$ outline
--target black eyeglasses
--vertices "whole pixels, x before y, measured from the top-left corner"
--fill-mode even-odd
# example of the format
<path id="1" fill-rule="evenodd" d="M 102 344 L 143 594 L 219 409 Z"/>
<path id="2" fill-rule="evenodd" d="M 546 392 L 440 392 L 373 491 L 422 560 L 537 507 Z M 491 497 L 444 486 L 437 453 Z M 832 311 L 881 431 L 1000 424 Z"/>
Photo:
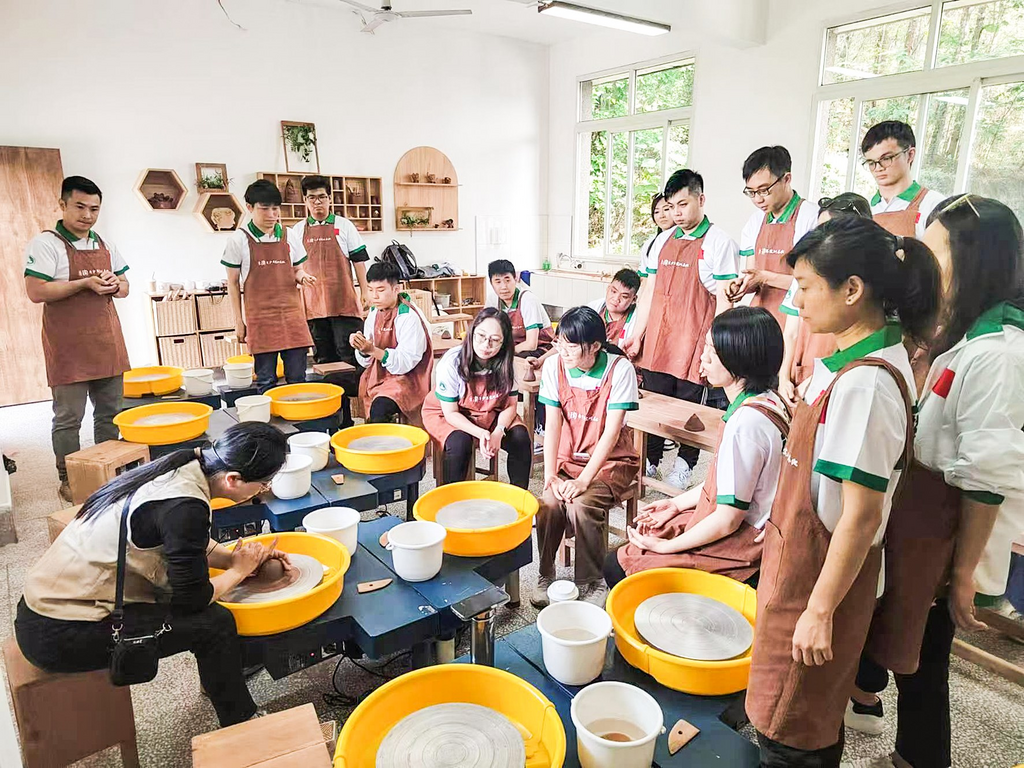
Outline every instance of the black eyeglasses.
<path id="1" fill-rule="evenodd" d="M 763 198 L 767 196 L 774 187 L 784 178 L 780 176 L 770 185 L 766 187 L 754 190 L 749 188 L 744 188 L 743 194 L 749 198 L 752 199 L 759 197 Z"/>
<path id="2" fill-rule="evenodd" d="M 890 167 L 895 160 L 902 155 L 909 152 L 909 147 L 898 152 L 887 155 L 882 157 L 877 160 L 864 159 L 861 164 L 870 171 L 878 169 L 884 170 Z"/>

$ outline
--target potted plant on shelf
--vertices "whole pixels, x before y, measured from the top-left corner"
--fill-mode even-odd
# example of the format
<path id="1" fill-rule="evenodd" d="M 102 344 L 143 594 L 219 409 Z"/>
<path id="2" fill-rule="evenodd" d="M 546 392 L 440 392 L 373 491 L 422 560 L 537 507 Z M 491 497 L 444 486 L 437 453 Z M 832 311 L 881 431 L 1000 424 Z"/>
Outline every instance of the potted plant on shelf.
<path id="1" fill-rule="evenodd" d="M 317 147 L 316 129 L 314 123 L 282 121 L 282 136 L 284 145 L 286 170 L 291 173 L 311 170 L 315 167 L 316 172 L 319 172 L 319 161 Z"/>

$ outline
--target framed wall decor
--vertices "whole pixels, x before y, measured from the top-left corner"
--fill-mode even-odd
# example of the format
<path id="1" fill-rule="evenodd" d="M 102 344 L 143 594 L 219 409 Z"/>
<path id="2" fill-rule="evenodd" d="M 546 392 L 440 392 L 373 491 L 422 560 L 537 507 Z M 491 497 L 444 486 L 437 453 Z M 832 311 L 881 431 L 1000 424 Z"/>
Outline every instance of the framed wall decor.
<path id="1" fill-rule="evenodd" d="M 205 163 L 196 163 L 196 185 L 200 194 L 208 192 L 229 192 L 229 180 L 225 164 Z"/>
<path id="2" fill-rule="evenodd" d="M 286 173 L 320 173 L 315 124 L 306 122 L 281 121 L 282 139 L 285 157 Z"/>

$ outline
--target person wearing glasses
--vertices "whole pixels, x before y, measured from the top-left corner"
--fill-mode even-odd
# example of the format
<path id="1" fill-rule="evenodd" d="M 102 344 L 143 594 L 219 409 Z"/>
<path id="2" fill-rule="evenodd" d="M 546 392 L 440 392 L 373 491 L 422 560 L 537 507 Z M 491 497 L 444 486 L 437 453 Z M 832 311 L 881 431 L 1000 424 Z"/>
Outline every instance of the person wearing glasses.
<path id="1" fill-rule="evenodd" d="M 923 238 L 929 214 L 943 198 L 942 194 L 924 187 L 914 180 L 912 168 L 916 153 L 916 139 L 911 126 L 902 121 L 884 121 L 873 126 L 867 131 L 861 144 L 864 167 L 871 172 L 878 186 L 878 191 L 870 201 L 872 213 L 877 223 L 895 235 Z"/>
<path id="2" fill-rule="evenodd" d="M 743 269 L 741 275 L 729 285 L 729 299 L 735 303 L 748 294 L 753 294 L 751 306 L 764 306 L 783 327 L 784 319 L 779 307 L 792 281 L 792 271 L 786 262 L 786 255 L 801 237 L 817 225 L 817 209 L 811 205 L 804 205 L 804 201 L 792 188 L 792 163 L 790 153 L 783 146 L 765 146 L 753 152 L 744 163 L 742 172 L 745 183 L 743 192 L 759 210 L 751 216 L 741 233 L 739 253 Z"/>
<path id="3" fill-rule="evenodd" d="M 324 176 L 313 175 L 302 178 L 301 186 L 308 216 L 288 229 L 288 239 L 292 249 L 299 254 L 308 256 L 308 270 L 317 277 L 316 283 L 301 286 L 307 322 L 314 345 L 314 360 L 318 363 L 344 362 L 357 367 L 355 352 L 349 342 L 349 337 L 361 329 L 365 306 L 369 304 L 366 292 L 366 263 L 369 259 L 365 244 L 352 221 L 331 212 L 332 202 L 331 181 Z M 358 385 L 358 373 L 351 373 L 336 377 L 346 390 L 342 400 L 342 429 L 352 425 L 349 393 L 354 393 Z M 353 277 L 353 268 L 359 287 L 358 294 Z"/>
<path id="4" fill-rule="evenodd" d="M 507 473 L 512 484 L 527 489 L 532 467 L 532 441 L 517 411 L 518 398 L 514 372 L 514 345 L 511 322 L 507 314 L 494 307 L 486 307 L 477 314 L 461 346 L 448 350 L 436 365 L 436 387 L 426 398 L 422 413 L 424 427 L 435 442 L 434 450 L 443 450 L 442 477 L 437 479 L 438 485 L 475 478 L 467 473 L 475 460 L 477 441 L 483 454 L 488 460 L 504 449 L 507 455 Z"/>
<path id="5" fill-rule="evenodd" d="M 27 661 L 51 673 L 76 673 L 109 668 L 121 515 L 129 515 L 124 595 L 124 625 L 133 637 L 161 632 L 156 639 L 161 659 L 190 650 L 196 658 L 200 680 L 223 727 L 250 719 L 258 712 L 243 675 L 242 648 L 232 613 L 217 602 L 271 559 L 280 560 L 286 571 L 291 567 L 286 553 L 252 542 L 240 542 L 231 550 L 211 538 L 211 499 L 223 497 L 239 504 L 265 491 L 286 459 L 287 438 L 273 425 L 251 422 L 232 425 L 208 447 L 179 450 L 118 476 L 93 493 L 40 559 L 29 569 L 15 619 L 15 637 Z M 211 577 L 210 568 L 222 571 Z"/>

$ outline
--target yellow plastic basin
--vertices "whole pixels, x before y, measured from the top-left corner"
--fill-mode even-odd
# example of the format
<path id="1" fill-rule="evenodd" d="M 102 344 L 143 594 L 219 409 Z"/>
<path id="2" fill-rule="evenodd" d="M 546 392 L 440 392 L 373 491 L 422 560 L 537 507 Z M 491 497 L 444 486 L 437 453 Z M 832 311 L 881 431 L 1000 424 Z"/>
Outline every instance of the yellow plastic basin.
<path id="1" fill-rule="evenodd" d="M 351 471 L 363 474 L 387 474 L 401 472 L 416 466 L 424 457 L 426 446 L 430 439 L 424 430 L 414 426 L 397 424 L 363 424 L 344 429 L 334 434 L 330 440 L 338 462 Z M 370 452 L 347 449 L 348 444 L 356 439 L 371 436 L 398 436 L 408 438 L 412 443 L 411 447 L 390 451 Z"/>
<path id="2" fill-rule="evenodd" d="M 423 495 L 414 505 L 414 515 L 418 520 L 434 521 L 438 510 L 451 503 L 468 499 L 483 499 L 503 502 L 512 505 L 519 514 L 518 520 L 503 526 L 484 529 L 458 529 L 448 528 L 444 544 L 444 553 L 466 557 L 482 557 L 495 555 L 509 551 L 530 538 L 533 520 L 539 508 L 538 500 L 527 491 L 512 485 L 489 481 L 465 481 L 441 486 Z"/>
<path id="3" fill-rule="evenodd" d="M 751 657 L 751 651 L 733 659 L 721 661 L 704 661 L 683 659 L 663 652 L 648 645 L 638 636 L 634 621 L 635 609 L 646 599 L 663 593 L 684 592 L 702 595 L 716 599 L 738 610 L 754 625 L 756 615 L 756 591 L 750 587 L 727 577 L 690 569 L 663 568 L 644 571 L 629 576 L 614 587 L 607 598 L 606 609 L 612 620 L 617 648 L 627 662 L 669 688 L 695 695 L 727 695 L 743 690 L 747 687 Z"/>
<path id="4" fill-rule="evenodd" d="M 250 355 L 247 354 L 228 357 L 225 361 L 225 363 L 254 363 L 254 358 Z M 283 359 L 278 355 L 276 374 L 278 378 L 284 378 L 284 368 Z M 256 379 L 255 370 L 253 374 L 253 379 Z"/>
<path id="5" fill-rule="evenodd" d="M 310 382 L 280 386 L 271 389 L 264 393 L 271 398 L 271 413 L 290 421 L 305 421 L 327 417 L 337 412 L 341 407 L 341 399 L 344 389 L 334 384 L 319 382 Z M 290 402 L 280 399 L 296 395 L 319 395 L 319 399 L 313 399 Z"/>
<path id="6" fill-rule="evenodd" d="M 469 664 L 444 664 L 407 673 L 383 685 L 367 697 L 349 716 L 340 734 L 334 760 L 334 768 L 375 768 L 377 750 L 390 729 L 405 717 L 425 707 L 450 703 L 470 703 L 491 708 L 507 717 L 524 735 L 528 768 L 560 768 L 564 762 L 566 750 L 565 730 L 553 704 L 531 684 L 503 670 Z"/>
<path id="7" fill-rule="evenodd" d="M 285 552 L 312 556 L 328 567 L 320 584 L 308 593 L 289 599 L 249 604 L 221 602 L 234 616 L 239 636 L 265 636 L 287 631 L 303 625 L 319 616 L 334 604 L 340 596 L 343 588 L 344 576 L 350 565 L 350 557 L 345 547 L 339 541 L 322 535 L 299 532 L 280 533 L 259 535 L 245 540 L 269 545 L 275 538 L 279 539 L 277 548 Z M 211 576 L 215 576 L 223 571 L 210 569 Z"/>
<path id="8" fill-rule="evenodd" d="M 113 422 L 119 427 L 122 438 L 129 442 L 151 445 L 169 445 L 183 442 L 197 438 L 206 431 L 213 408 L 201 403 L 183 401 L 177 402 L 158 403 L 135 407 L 122 412 L 113 418 Z M 192 417 L 188 420 L 169 424 L 140 425 L 135 423 L 145 418 L 170 413 L 187 413 Z"/>
<path id="9" fill-rule="evenodd" d="M 219 497 L 213 497 L 210 502 L 211 509 L 215 511 L 222 509 L 229 508 L 236 505 L 237 502 L 227 498 Z"/>
<path id="10" fill-rule="evenodd" d="M 148 367 L 130 369 L 123 374 L 123 396 L 129 398 L 138 398 L 154 395 L 163 395 L 175 392 L 183 386 L 183 369 L 171 366 L 152 366 Z"/>

